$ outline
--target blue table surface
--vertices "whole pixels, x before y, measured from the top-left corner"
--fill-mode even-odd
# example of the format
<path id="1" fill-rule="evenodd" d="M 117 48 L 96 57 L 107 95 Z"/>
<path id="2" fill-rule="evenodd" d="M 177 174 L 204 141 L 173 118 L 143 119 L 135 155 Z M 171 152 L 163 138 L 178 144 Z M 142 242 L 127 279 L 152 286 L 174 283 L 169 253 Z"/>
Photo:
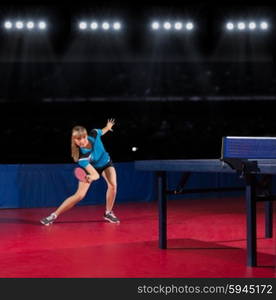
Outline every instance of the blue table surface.
<path id="1" fill-rule="evenodd" d="M 143 171 L 171 171 L 194 172 L 213 172 L 232 173 L 237 172 L 230 167 L 230 166 L 223 162 L 219 159 L 185 159 L 183 160 L 143 160 L 135 161 L 135 169 Z M 253 161 L 257 160 L 260 173 L 267 174 L 276 174 L 276 159 L 250 159 Z"/>

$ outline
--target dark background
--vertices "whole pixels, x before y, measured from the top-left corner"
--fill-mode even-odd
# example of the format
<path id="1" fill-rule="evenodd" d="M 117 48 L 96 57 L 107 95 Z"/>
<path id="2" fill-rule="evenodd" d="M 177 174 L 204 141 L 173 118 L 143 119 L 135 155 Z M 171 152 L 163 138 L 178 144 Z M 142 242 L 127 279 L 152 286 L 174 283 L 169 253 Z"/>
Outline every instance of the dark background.
<path id="1" fill-rule="evenodd" d="M 182 2 L 170 1 L 167 5 L 156 2 L 144 4 L 134 2 L 129 4 L 98 2 L 72 4 L 36 3 L 29 2 L 11 3 L 3 1 L 0 5 L 0 108 L 1 148 L 0 163 L 71 163 L 70 152 L 70 136 L 72 127 L 79 124 L 91 128 L 104 128 L 107 118 L 116 118 L 114 132 L 103 137 L 103 141 L 115 162 L 130 161 L 137 159 L 186 158 L 216 158 L 220 156 L 221 137 L 225 135 L 276 136 L 275 116 L 276 86 L 275 54 L 276 36 L 276 8 L 265 2 L 241 4 L 236 1 L 222 4 L 194 2 Z M 13 33 L 3 30 L 3 21 L 13 16 L 39 18 L 44 16 L 49 25 L 47 32 L 42 34 Z M 95 16 L 100 20 L 122 20 L 124 28 L 120 33 L 87 34 L 79 32 L 74 27 L 81 18 Z M 266 18 L 271 28 L 265 33 L 226 33 L 222 26 L 231 16 L 233 20 Z M 149 27 L 151 20 L 178 19 L 194 21 L 196 26 L 194 32 L 182 34 L 152 33 Z M 138 147 L 138 151 L 132 152 L 132 146 Z"/>

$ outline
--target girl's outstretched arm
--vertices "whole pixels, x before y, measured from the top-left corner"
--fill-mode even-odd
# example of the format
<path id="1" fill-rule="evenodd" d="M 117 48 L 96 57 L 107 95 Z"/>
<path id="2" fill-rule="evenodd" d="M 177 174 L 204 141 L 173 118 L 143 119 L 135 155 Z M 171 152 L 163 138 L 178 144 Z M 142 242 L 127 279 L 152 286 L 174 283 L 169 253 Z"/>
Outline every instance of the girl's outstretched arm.
<path id="1" fill-rule="evenodd" d="M 115 123 L 115 119 L 108 119 L 106 126 L 102 129 L 102 135 L 103 135 L 109 131 L 113 131 L 112 128 L 113 127 Z"/>

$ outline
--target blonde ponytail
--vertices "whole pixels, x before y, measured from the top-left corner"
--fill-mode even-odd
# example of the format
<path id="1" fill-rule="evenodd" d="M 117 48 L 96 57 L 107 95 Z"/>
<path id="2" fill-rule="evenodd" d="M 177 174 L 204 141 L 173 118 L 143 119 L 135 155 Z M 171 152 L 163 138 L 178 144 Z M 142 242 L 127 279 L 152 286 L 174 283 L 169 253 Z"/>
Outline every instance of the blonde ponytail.
<path id="1" fill-rule="evenodd" d="M 77 162 L 79 160 L 80 152 L 79 147 L 75 144 L 74 139 L 84 137 L 82 136 L 87 136 L 87 130 L 82 126 L 76 126 L 72 129 L 71 144 L 71 157 L 73 158 L 74 162 Z"/>
<path id="2" fill-rule="evenodd" d="M 79 148 L 72 139 L 71 144 L 71 155 L 75 163 L 76 162 L 77 162 L 79 158 Z"/>

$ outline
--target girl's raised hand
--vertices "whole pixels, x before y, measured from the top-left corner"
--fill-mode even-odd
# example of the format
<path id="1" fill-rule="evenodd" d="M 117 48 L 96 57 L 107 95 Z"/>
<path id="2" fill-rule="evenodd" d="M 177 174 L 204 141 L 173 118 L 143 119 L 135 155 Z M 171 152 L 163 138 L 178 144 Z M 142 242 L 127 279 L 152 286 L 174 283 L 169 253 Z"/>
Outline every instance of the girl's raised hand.
<path id="1" fill-rule="evenodd" d="M 106 127 L 111 131 L 113 131 L 112 128 L 113 127 L 115 123 L 115 119 L 108 119 Z"/>

